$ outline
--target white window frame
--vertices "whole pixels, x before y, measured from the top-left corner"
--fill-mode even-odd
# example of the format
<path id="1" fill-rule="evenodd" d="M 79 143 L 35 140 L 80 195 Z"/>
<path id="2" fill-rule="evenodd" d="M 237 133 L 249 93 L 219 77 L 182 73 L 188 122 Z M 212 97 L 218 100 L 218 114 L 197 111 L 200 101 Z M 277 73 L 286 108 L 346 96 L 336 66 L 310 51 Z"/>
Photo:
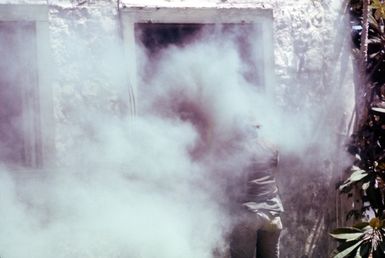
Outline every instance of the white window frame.
<path id="1" fill-rule="evenodd" d="M 273 42 L 273 12 L 271 8 L 267 8 L 225 7 L 204 7 L 200 8 L 196 7 L 130 7 L 124 6 L 120 11 L 121 22 L 123 27 L 123 36 L 125 52 L 128 64 L 128 73 L 130 88 L 130 106 L 132 113 L 135 113 L 135 105 L 138 87 L 137 82 L 137 70 L 135 52 L 136 43 L 135 32 L 135 23 L 183 23 L 211 24 L 232 23 L 257 23 L 262 27 L 261 40 L 263 47 L 263 70 L 262 68 L 263 80 L 262 84 L 265 88 L 270 87 L 274 84 L 274 65 Z"/>
<path id="2" fill-rule="evenodd" d="M 53 157 L 54 149 L 54 136 L 53 103 L 50 74 L 51 60 L 49 36 L 49 27 L 48 16 L 49 10 L 47 5 L 41 4 L 0 4 L 0 21 L 20 21 L 33 22 L 35 25 L 37 77 L 37 85 L 33 90 L 35 94 L 28 94 L 24 88 L 23 96 L 23 120 L 24 144 L 25 166 L 33 168 L 39 168 Z"/>

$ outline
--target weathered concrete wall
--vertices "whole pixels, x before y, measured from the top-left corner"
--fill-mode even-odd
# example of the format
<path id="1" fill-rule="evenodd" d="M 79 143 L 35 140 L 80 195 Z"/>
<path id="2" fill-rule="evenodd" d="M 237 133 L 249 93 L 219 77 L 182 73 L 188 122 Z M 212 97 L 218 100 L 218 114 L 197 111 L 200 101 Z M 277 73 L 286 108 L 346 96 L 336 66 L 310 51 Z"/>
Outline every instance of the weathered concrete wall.
<path id="1" fill-rule="evenodd" d="M 56 144 L 57 157 L 65 158 L 65 154 L 77 141 L 77 137 L 83 137 L 84 131 L 78 131 L 71 125 L 80 123 L 86 125 L 89 119 L 93 119 L 92 115 L 94 111 L 108 112 L 115 115 L 121 107 L 120 98 L 124 97 L 125 88 L 124 82 L 125 70 L 119 31 L 119 24 L 114 6 L 105 6 L 98 8 L 64 8 L 57 6 L 50 8 L 50 31 L 52 46 L 52 53 L 56 74 L 53 85 L 54 109 L 56 129 Z"/>
<path id="2" fill-rule="evenodd" d="M 323 141 L 333 140 L 337 146 L 342 147 L 346 140 L 348 121 L 351 117 L 353 101 L 353 88 L 351 61 L 349 61 L 349 38 L 348 31 L 342 8 L 343 3 L 339 1 L 276 1 L 274 5 L 275 17 L 275 66 L 277 78 L 276 92 L 277 104 L 286 106 L 296 112 L 302 112 L 306 110 L 315 110 L 319 107 L 324 107 L 324 112 L 317 113 L 319 124 L 319 130 L 314 130 L 314 138 Z M 330 149 L 329 153 L 314 146 L 299 155 L 295 155 L 282 162 L 286 162 L 286 167 L 282 169 L 279 179 L 282 184 L 280 189 L 284 194 L 284 200 L 286 212 L 283 217 L 286 228 L 282 239 L 283 251 L 283 257 L 328 257 L 328 252 L 333 248 L 334 244 L 329 238 L 327 234 L 335 225 L 336 213 L 335 201 L 336 195 L 334 184 L 341 171 L 349 161 L 344 152 L 337 149 Z M 324 124 L 334 125 L 325 130 Z M 318 162 L 312 161 L 314 157 L 318 157 Z"/>
<path id="3" fill-rule="evenodd" d="M 76 146 L 78 141 L 85 133 L 92 134 L 93 128 L 87 128 L 87 121 L 94 119 L 92 111 L 101 110 L 106 114 L 118 116 L 126 111 L 124 103 L 128 98 L 127 93 L 125 62 L 122 53 L 122 45 L 121 30 L 115 1 L 50 0 L 49 28 L 54 72 L 53 89 L 56 151 L 59 163 L 67 158 L 67 153 Z M 319 119 L 320 124 L 330 124 L 329 132 L 314 132 L 314 138 L 331 137 L 335 141 L 340 140 L 338 135 L 345 132 L 347 125 L 342 123 L 349 117 L 353 89 L 346 45 L 343 41 L 343 23 L 339 1 L 315 1 L 309 0 L 293 1 L 237 1 L 202 1 L 202 5 L 213 5 L 217 3 L 229 6 L 239 5 L 246 6 L 271 6 L 274 11 L 274 46 L 276 85 L 269 89 L 276 98 L 277 105 L 300 113 L 304 108 L 309 110 L 323 106 L 329 106 L 321 116 L 313 119 Z M 326 233 L 333 224 L 333 210 L 334 196 L 333 179 L 339 172 L 341 165 L 335 150 L 331 150 L 328 157 L 324 155 L 325 151 L 315 148 L 309 150 L 307 154 L 313 156 L 320 155 L 320 161 L 309 164 L 303 162 L 308 157 L 295 155 L 284 157 L 282 170 L 279 179 L 286 209 L 283 219 L 286 227 L 282 239 L 282 257 L 329 257 L 325 250 L 330 249 Z M 196 2 L 178 1 L 177 4 L 196 5 Z M 33 0 L 18 1 L 18 3 L 38 3 Z M 148 1 L 148 5 L 159 4 L 159 1 Z M 0 3 L 15 3 L 16 1 L 4 0 Z M 163 1 L 167 5 L 172 5 L 174 1 Z M 336 96 L 346 96 L 346 99 L 336 99 Z M 77 123 L 80 127 L 72 127 Z"/>

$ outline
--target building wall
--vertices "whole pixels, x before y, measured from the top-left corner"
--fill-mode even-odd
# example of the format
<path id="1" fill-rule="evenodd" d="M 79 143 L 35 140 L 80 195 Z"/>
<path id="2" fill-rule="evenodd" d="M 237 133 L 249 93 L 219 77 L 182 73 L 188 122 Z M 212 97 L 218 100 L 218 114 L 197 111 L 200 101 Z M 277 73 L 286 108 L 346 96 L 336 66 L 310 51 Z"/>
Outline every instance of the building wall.
<path id="1" fill-rule="evenodd" d="M 77 148 L 77 144 L 86 134 L 90 136 L 95 128 L 89 127 L 87 121 L 101 118 L 93 116 L 96 112 L 118 117 L 130 111 L 127 102 L 130 98 L 127 79 L 127 62 L 124 58 L 123 49 L 122 26 L 115 1 L 49 0 L 49 32 L 51 49 L 47 49 L 52 57 L 53 122 L 55 126 L 55 151 L 58 164 L 65 165 L 70 153 Z M 344 36 L 346 30 L 339 1 L 335 0 L 267 1 L 202 1 L 202 6 L 211 6 L 218 4 L 227 7 L 233 6 L 268 7 L 273 8 L 274 18 L 274 27 L 273 36 L 274 42 L 275 84 L 266 90 L 275 98 L 278 107 L 298 112 L 325 107 L 324 111 L 316 115 L 321 124 L 334 125 L 329 127 L 327 131 L 314 131 L 314 139 L 328 137 L 337 142 L 335 146 L 342 145 L 352 107 L 353 89 L 348 45 Z M 282 249 L 283 257 L 326 257 L 325 248 L 330 250 L 329 241 L 325 233 L 334 225 L 335 217 L 333 209 L 335 195 L 333 183 L 343 165 L 335 154 L 339 150 L 330 150 L 329 155 L 324 155 L 326 150 L 314 148 L 307 151 L 307 155 L 321 155 L 318 162 L 307 163 L 301 162 L 309 157 L 297 153 L 283 157 L 283 169 L 278 177 L 286 209 L 283 219 L 286 226 L 282 240 Z M 148 5 L 158 4 L 173 5 L 196 5 L 196 1 L 147 1 Z M 36 1 L 20 1 L 2 0 L 0 3 L 19 3 L 36 4 Z M 133 5 L 136 1 L 120 1 L 126 5 Z M 327 195 L 327 203 L 323 200 Z"/>

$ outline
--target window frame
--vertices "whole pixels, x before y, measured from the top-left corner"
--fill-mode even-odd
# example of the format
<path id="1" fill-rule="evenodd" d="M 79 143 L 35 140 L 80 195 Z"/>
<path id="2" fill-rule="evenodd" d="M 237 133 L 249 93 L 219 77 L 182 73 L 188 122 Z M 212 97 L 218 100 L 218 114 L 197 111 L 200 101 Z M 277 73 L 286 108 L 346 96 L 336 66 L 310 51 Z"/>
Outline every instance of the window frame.
<path id="1" fill-rule="evenodd" d="M 49 35 L 49 21 L 48 16 L 49 10 L 47 5 L 43 4 L 0 4 L 0 21 L 5 22 L 31 22 L 35 24 L 36 54 L 36 84 L 33 88 L 33 94 L 27 93 L 28 89 L 22 89 L 22 93 L 25 97 L 23 100 L 23 115 L 22 119 L 23 123 L 23 133 L 25 162 L 21 166 L 32 168 L 40 168 L 54 157 L 54 131 L 53 108 L 53 103 L 50 72 L 52 66 L 51 59 Z"/>
<path id="2" fill-rule="evenodd" d="M 208 24 L 216 24 L 233 23 L 237 24 L 248 23 L 257 23 L 261 28 L 261 41 L 263 45 L 263 67 L 260 72 L 263 76 L 263 86 L 265 89 L 274 86 L 274 65 L 273 42 L 273 12 L 272 8 L 248 7 L 157 7 L 123 6 L 119 10 L 122 28 L 122 34 L 124 47 L 128 68 L 127 72 L 129 80 L 130 102 L 131 113 L 135 114 L 136 110 L 137 94 L 138 89 L 137 80 L 137 69 L 135 51 L 136 46 L 135 27 L 135 23 L 180 23 L 185 24 L 189 23 Z"/>

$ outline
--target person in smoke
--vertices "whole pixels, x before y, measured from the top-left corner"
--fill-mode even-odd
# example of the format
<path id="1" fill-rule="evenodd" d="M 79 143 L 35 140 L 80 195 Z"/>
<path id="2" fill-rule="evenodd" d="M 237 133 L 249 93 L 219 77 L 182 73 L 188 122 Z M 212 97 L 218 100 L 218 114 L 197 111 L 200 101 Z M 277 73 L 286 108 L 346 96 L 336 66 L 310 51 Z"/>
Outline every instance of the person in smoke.
<path id="1" fill-rule="evenodd" d="M 248 163 L 244 168 L 243 172 L 232 191 L 235 197 L 232 204 L 232 215 L 235 220 L 235 224 L 230 237 L 230 254 L 231 258 L 275 258 L 279 257 L 279 240 L 282 229 L 282 224 L 280 215 L 283 211 L 283 208 L 274 175 L 278 165 L 278 153 L 271 143 L 259 138 L 256 132 L 259 127 L 254 125 L 252 130 L 246 135 L 245 151 L 249 154 Z"/>
<path id="2" fill-rule="evenodd" d="M 203 160 L 209 156 L 213 159 L 229 165 L 225 160 L 235 163 L 240 160 L 246 164 L 238 164 L 241 171 L 232 177 L 228 178 L 223 194 L 228 195 L 225 202 L 230 211 L 230 215 L 236 223 L 230 236 L 230 258 L 279 258 L 279 240 L 282 227 L 280 215 L 284 210 L 279 196 L 274 174 L 278 164 L 278 153 L 272 145 L 258 136 L 257 131 L 259 126 L 252 123 L 245 126 L 230 125 L 231 129 L 227 128 L 228 132 L 224 133 L 225 128 L 216 127 L 219 132 L 214 129 L 215 120 L 210 112 L 205 109 L 202 104 L 189 100 L 184 100 L 177 104 L 175 110 L 181 120 L 191 123 L 198 132 L 199 138 L 195 146 L 190 151 L 191 158 L 196 161 Z M 215 257 L 229 256 L 227 254 L 216 254 L 214 249 Z M 213 167 L 212 169 L 229 169 L 219 165 L 218 168 Z M 221 185 L 221 179 L 217 179 L 217 183 Z M 245 156 L 238 160 L 237 155 Z M 224 175 L 230 175 L 227 170 Z"/>

